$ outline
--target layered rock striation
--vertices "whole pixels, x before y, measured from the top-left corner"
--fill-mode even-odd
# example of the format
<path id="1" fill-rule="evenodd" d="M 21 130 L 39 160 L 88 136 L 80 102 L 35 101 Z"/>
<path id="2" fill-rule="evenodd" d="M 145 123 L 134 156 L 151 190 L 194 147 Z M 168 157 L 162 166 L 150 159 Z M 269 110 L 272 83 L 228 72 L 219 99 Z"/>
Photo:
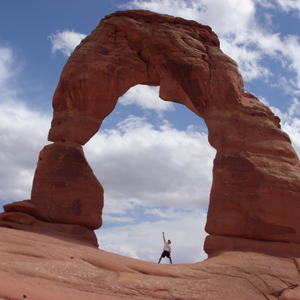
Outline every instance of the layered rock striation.
<path id="1" fill-rule="evenodd" d="M 286 133 L 280 129 L 280 121 L 271 110 L 251 94 L 244 92 L 243 81 L 235 62 L 220 50 L 218 38 L 210 27 L 175 17 L 141 10 L 137 11 L 120 11 L 105 17 L 91 34 L 83 40 L 70 57 L 63 70 L 53 98 L 54 115 L 48 138 L 53 144 L 46 146 L 41 152 L 33 183 L 31 203 L 36 209 L 37 219 L 44 222 L 79 225 L 92 230 L 100 227 L 103 202 L 103 190 L 86 161 L 82 147 L 99 129 L 103 121 L 113 110 L 119 98 L 132 87 L 138 84 L 160 86 L 159 96 L 162 100 L 181 103 L 206 121 L 209 141 L 217 151 L 213 169 L 213 179 L 206 228 L 210 236 L 206 243 L 207 253 L 212 254 L 220 249 L 221 239 L 233 237 L 253 240 L 300 243 L 300 227 L 298 221 L 300 210 L 300 169 L 299 160 Z"/>

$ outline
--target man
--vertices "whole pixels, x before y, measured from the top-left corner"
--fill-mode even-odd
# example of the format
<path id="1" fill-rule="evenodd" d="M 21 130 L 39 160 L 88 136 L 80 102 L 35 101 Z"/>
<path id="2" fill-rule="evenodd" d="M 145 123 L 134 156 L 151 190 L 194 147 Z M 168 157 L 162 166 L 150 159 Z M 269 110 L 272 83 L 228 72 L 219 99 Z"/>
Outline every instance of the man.
<path id="1" fill-rule="evenodd" d="M 169 239 L 167 243 L 164 235 L 164 231 L 162 234 L 163 234 L 164 246 L 163 251 L 159 260 L 158 263 L 160 263 L 161 259 L 164 257 L 168 257 L 170 261 L 170 264 L 172 264 L 171 253 L 171 248 L 170 246 L 171 242 Z"/>

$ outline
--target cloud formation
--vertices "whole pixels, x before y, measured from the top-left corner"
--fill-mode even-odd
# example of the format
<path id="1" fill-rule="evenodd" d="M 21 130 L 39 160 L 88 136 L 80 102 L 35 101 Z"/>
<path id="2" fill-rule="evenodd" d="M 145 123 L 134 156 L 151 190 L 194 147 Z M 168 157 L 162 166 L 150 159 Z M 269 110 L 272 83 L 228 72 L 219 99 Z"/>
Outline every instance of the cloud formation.
<path id="1" fill-rule="evenodd" d="M 154 87 L 143 85 L 138 85 L 131 88 L 124 96 L 119 99 L 119 103 L 123 105 L 130 105 L 135 104 L 139 106 L 144 109 L 154 110 L 162 116 L 163 111 L 175 111 L 174 104 L 171 102 L 163 101 L 157 96 L 159 92 L 159 87 Z"/>
<path id="2" fill-rule="evenodd" d="M 30 193 L 32 184 L 32 180 L 39 152 L 47 142 L 47 134 L 51 119 L 41 112 L 30 109 L 21 98 L 22 90 L 19 85 L 20 79 L 22 75 L 22 70 L 19 63 L 16 59 L 12 49 L 2 47 L 0 50 L 0 90 L 1 94 L 0 103 L 0 141 L 0 162 L 1 166 L 0 171 L 0 200 L 5 201 L 12 200 L 22 200 L 25 198 L 30 198 Z"/>
<path id="3" fill-rule="evenodd" d="M 207 134 L 196 131 L 191 125 L 187 131 L 180 131 L 174 128 L 167 122 L 157 130 L 141 117 L 131 116 L 118 124 L 116 129 L 101 131 L 83 147 L 87 158 L 105 190 L 106 205 L 105 210 L 111 213 L 120 213 L 120 209 L 124 206 L 124 213 L 129 204 L 148 206 L 162 206 L 188 208 L 202 207 L 207 208 L 212 178 L 212 163 L 216 152 L 208 143 Z"/>
<path id="4" fill-rule="evenodd" d="M 12 73 L 12 69 L 11 67 L 13 63 L 13 54 L 11 49 L 7 47 L 0 47 L 0 88 L 4 89 L 3 88 L 3 86 L 10 77 L 11 79 Z"/>
<path id="5" fill-rule="evenodd" d="M 57 31 L 54 35 L 54 33 L 47 37 L 51 40 L 52 44 L 51 50 L 53 54 L 57 51 L 61 51 L 65 56 L 69 57 L 75 48 L 81 41 L 83 39 L 87 36 L 86 35 L 81 33 L 76 32 L 67 30 L 61 32 Z"/>
<path id="6" fill-rule="evenodd" d="M 300 11 L 300 1 L 298 0 L 276 0 L 277 4 L 281 6 L 281 7 L 284 11 L 288 12 L 292 10 L 296 11 L 298 13 L 298 17 L 300 17 L 299 13 Z M 269 1 L 265 1 L 270 5 L 272 4 L 269 4 L 273 2 Z"/>
<path id="7" fill-rule="evenodd" d="M 201 261 L 207 258 L 203 250 L 204 240 L 207 234 L 204 232 L 204 228 L 206 220 L 206 213 L 200 209 L 193 210 L 177 213 L 176 216 L 169 216 L 153 222 L 146 221 L 138 224 L 112 227 L 105 229 L 96 231 L 99 243 L 99 248 L 108 251 L 135 258 L 153 262 L 157 262 L 163 250 L 163 245 L 162 232 L 165 232 L 166 238 L 171 240 L 172 254 L 173 263 L 188 263 Z M 169 264 L 169 259 L 163 259 L 161 263 L 165 264 Z"/>

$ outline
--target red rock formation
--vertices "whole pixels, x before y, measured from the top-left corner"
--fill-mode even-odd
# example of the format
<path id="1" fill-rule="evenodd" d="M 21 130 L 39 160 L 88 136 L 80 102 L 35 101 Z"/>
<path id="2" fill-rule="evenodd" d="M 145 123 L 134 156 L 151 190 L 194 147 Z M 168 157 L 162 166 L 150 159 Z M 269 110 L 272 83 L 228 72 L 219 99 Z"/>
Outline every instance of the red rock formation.
<path id="1" fill-rule="evenodd" d="M 210 144 L 217 150 L 213 171 L 213 180 L 206 229 L 210 235 L 235 237 L 259 240 L 300 243 L 300 228 L 298 220 L 300 212 L 300 175 L 299 160 L 291 145 L 289 137 L 280 129 L 279 120 L 268 108 L 252 95 L 244 92 L 242 79 L 235 62 L 220 50 L 218 38 L 208 26 L 204 26 L 195 22 L 147 11 L 121 11 L 108 16 L 101 21 L 99 25 L 74 51 L 65 66 L 53 98 L 54 115 L 48 139 L 55 143 L 43 149 L 35 175 L 32 192 L 32 203 L 36 207 L 39 219 L 51 222 L 78 224 L 94 229 L 101 225 L 102 189 L 93 176 L 84 157 L 81 147 L 97 132 L 104 118 L 112 112 L 118 99 L 131 87 L 138 84 L 160 86 L 160 97 L 164 100 L 184 104 L 207 123 Z"/>
<path id="2" fill-rule="evenodd" d="M 31 202 L 36 208 L 38 212 L 38 219 L 49 222 L 56 223 L 64 223 L 81 225 L 93 229 L 97 229 L 102 225 L 103 189 L 101 185 L 94 175 L 84 156 L 83 151 L 81 146 L 75 143 L 63 142 L 57 142 L 47 146 L 41 151 L 34 179 L 31 197 Z"/>
<path id="3" fill-rule="evenodd" d="M 94 175 L 92 170 L 85 159 L 81 145 L 75 143 L 65 142 L 58 142 L 44 147 L 40 154 L 32 191 L 31 200 L 26 200 L 4 205 L 4 209 L 5 213 L 0 214 L 0 226 L 47 234 L 48 235 L 55 235 L 87 243 L 94 246 L 98 247 L 97 239 L 93 229 L 99 228 L 102 224 L 103 193 L 103 189 L 101 185 Z"/>
<path id="4" fill-rule="evenodd" d="M 19 201 L 4 205 L 3 208 L 5 212 L 21 212 L 29 215 L 35 217 L 37 217 L 37 212 L 36 208 L 31 202 L 31 200 L 22 200 L 24 201 Z"/>
<path id="5" fill-rule="evenodd" d="M 86 143 L 98 130 L 105 117 L 109 115 L 114 108 L 119 97 L 123 95 L 129 88 L 137 84 L 160 85 L 160 97 L 168 101 L 174 101 L 184 104 L 201 117 L 206 103 L 210 96 L 209 86 L 211 78 L 209 52 L 224 56 L 227 62 L 228 76 L 242 83 L 240 75 L 237 71 L 235 62 L 226 56 L 220 51 L 217 37 L 208 26 L 204 26 L 195 22 L 158 14 L 147 11 L 128 11 L 116 13 L 106 17 L 92 33 L 76 49 L 69 59 L 62 72 L 61 77 L 53 98 L 54 115 L 48 139 L 55 143 L 41 153 L 42 161 L 39 161 L 34 180 L 31 200 L 38 210 L 38 219 L 53 222 L 81 224 L 90 228 L 95 228 L 83 220 L 83 214 L 76 214 L 76 210 L 70 209 L 76 207 L 75 197 L 82 186 L 72 193 L 70 178 L 64 179 L 63 170 L 68 170 L 72 162 L 62 163 L 60 169 L 63 174 L 59 180 L 59 187 L 55 186 L 57 176 L 53 171 L 53 163 L 57 158 L 53 156 L 52 150 L 59 144 L 61 148 L 66 143 L 75 147 Z M 94 211 L 97 206 L 96 202 L 81 201 L 81 205 L 85 207 L 85 212 Z M 229 84 L 223 83 L 222 92 L 232 92 L 232 82 L 228 80 Z M 86 219 L 95 222 L 101 217 L 99 210 L 90 218 Z M 76 178 L 71 180 L 75 186 L 80 177 L 80 173 Z M 98 198 L 98 208 L 103 206 L 102 199 Z M 61 181 L 68 182 L 62 185 Z M 90 187 L 83 192 L 87 193 Z"/>
<path id="6" fill-rule="evenodd" d="M 83 226 L 70 224 L 64 224 L 45 222 L 41 221 L 34 217 L 26 213 L 18 212 L 7 212 L 0 214 L 0 227 L 11 228 L 15 229 L 29 231 L 27 232 L 41 233 L 48 236 L 55 236 L 73 242 L 75 241 L 94 246 L 94 247 L 98 247 L 98 243 L 97 238 L 93 230 Z"/>
<path id="7" fill-rule="evenodd" d="M 219 103 L 217 107 L 208 110 L 205 119 L 209 132 L 209 140 L 212 146 L 217 149 L 213 170 L 213 183 L 211 191 L 206 231 L 211 234 L 260 240 L 289 242 L 300 243 L 300 229 L 298 220 L 300 205 L 300 175 L 299 160 L 291 145 L 289 137 L 280 130 L 279 123 L 268 108 L 263 105 L 253 96 L 249 94 L 244 94 L 241 102 L 234 105 Z"/>

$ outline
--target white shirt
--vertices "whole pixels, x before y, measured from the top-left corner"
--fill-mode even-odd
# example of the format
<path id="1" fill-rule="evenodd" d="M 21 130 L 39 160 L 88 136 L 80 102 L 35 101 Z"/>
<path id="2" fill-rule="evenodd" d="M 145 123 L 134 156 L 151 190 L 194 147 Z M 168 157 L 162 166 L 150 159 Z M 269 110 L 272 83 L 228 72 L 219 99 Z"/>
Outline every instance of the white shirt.
<path id="1" fill-rule="evenodd" d="M 169 251 L 167 252 L 171 253 L 171 248 L 169 244 L 168 243 L 167 241 L 165 244 L 164 242 L 164 246 L 163 251 Z"/>

